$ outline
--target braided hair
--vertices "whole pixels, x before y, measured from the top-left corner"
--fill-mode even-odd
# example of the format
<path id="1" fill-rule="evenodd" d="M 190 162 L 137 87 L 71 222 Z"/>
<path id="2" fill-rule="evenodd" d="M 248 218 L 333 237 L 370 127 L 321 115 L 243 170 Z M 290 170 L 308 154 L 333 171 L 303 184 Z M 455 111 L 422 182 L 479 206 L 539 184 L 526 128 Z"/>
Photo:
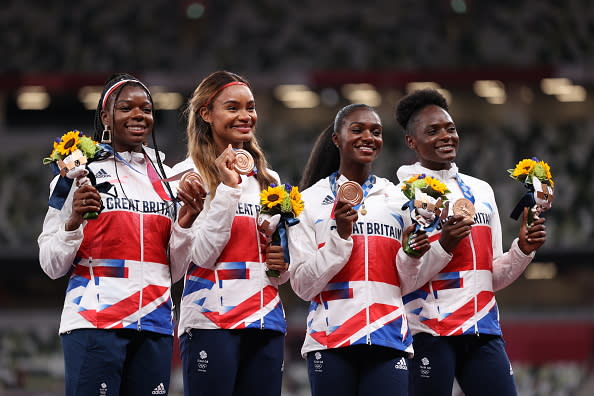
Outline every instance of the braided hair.
<path id="1" fill-rule="evenodd" d="M 124 73 L 117 73 L 112 75 L 106 80 L 95 112 L 94 123 L 94 138 L 97 142 L 101 139 L 101 135 L 104 128 L 101 118 L 101 113 L 108 108 L 110 103 L 115 103 L 124 87 L 130 85 L 135 85 L 141 87 L 147 95 L 152 105 L 153 104 L 153 100 L 149 90 L 142 82 L 132 75 Z M 112 120 L 114 115 L 115 109 L 112 108 Z"/>

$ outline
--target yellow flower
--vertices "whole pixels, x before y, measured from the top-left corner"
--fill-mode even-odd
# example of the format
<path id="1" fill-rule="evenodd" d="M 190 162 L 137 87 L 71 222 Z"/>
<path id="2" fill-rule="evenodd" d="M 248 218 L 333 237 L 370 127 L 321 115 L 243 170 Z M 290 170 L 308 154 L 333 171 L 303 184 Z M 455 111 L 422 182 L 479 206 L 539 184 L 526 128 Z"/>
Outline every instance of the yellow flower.
<path id="1" fill-rule="evenodd" d="M 551 186 L 554 186 L 554 184 L 552 176 L 550 169 L 550 167 L 546 162 L 542 161 L 540 161 L 539 164 L 544 169 L 545 175 L 548 181 L 550 182 Z"/>
<path id="2" fill-rule="evenodd" d="M 407 180 L 404 182 L 408 184 L 415 182 L 414 181 L 418 180 L 419 176 L 420 175 L 415 175 L 413 176 Z"/>
<path id="3" fill-rule="evenodd" d="M 80 142 L 79 133 L 78 131 L 70 131 L 63 135 L 59 143 L 54 143 L 54 149 L 60 154 L 66 156 L 70 154 L 77 149 Z"/>
<path id="4" fill-rule="evenodd" d="M 260 194 L 261 205 L 270 208 L 280 204 L 286 195 L 286 191 L 284 190 L 283 186 L 279 186 L 273 187 L 269 186 L 266 190 L 262 190 Z"/>
<path id="5" fill-rule="evenodd" d="M 290 193 L 290 199 L 300 201 L 301 199 L 301 194 L 299 191 L 297 186 L 292 186 Z"/>
<path id="6" fill-rule="evenodd" d="M 290 198 L 293 212 L 294 212 L 295 217 L 298 217 L 303 210 L 304 208 L 304 204 L 302 200 L 301 195 L 298 189 L 298 187 L 294 186 L 293 186 L 290 193 Z"/>
<path id="7" fill-rule="evenodd" d="M 53 143 L 53 149 L 50 155 L 50 158 L 57 158 L 57 156 L 59 153 L 58 149 L 59 145 L 59 143 L 55 141 Z"/>
<path id="8" fill-rule="evenodd" d="M 435 191 L 442 195 L 445 194 L 446 190 L 447 190 L 447 186 L 439 180 L 431 177 L 426 177 L 426 181 L 430 188 Z"/>
<path id="9" fill-rule="evenodd" d="M 530 159 L 523 159 L 518 163 L 513 171 L 512 176 L 513 177 L 517 177 L 523 175 L 527 175 L 531 173 L 537 163 L 534 160 Z"/>

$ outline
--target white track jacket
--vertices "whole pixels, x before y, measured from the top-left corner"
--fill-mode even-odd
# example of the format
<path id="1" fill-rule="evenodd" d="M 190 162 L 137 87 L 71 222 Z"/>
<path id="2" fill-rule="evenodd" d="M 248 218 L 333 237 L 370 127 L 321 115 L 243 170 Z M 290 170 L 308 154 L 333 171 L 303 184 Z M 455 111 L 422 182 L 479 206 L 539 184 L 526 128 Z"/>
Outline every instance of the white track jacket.
<path id="1" fill-rule="evenodd" d="M 401 249 L 402 233 L 411 223 L 409 213 L 400 209 L 407 198 L 388 180 L 376 176 L 376 181 L 365 200 L 366 215 L 360 214 L 353 226 L 353 232 L 349 240 L 344 240 L 338 235 L 333 214 L 335 198 L 331 190 L 329 178 L 322 179 L 302 193 L 305 209 L 300 218 L 301 222 L 289 229 L 291 284 L 297 295 L 311 303 L 307 321 L 307 331 L 302 350 L 303 357 L 309 352 L 329 348 L 335 348 L 358 344 L 374 344 L 412 353 L 412 338 L 409 331 L 401 294 L 414 290 L 421 281 L 420 260 L 407 255 Z M 448 257 L 443 250 L 436 249 L 431 254 Z M 347 179 L 341 175 L 337 184 L 341 184 Z"/>
<path id="2" fill-rule="evenodd" d="M 485 182 L 471 176 L 459 174 L 465 185 L 469 187 L 474 197 L 476 213 L 470 236 L 462 240 L 455 249 L 450 259 L 440 260 L 434 256 L 426 255 L 423 266 L 426 271 L 424 278 L 430 280 L 415 291 L 405 296 L 404 299 L 411 329 L 414 334 L 421 332 L 443 336 L 480 333 L 500 335 L 499 315 L 494 292 L 508 286 L 521 274 L 532 259 L 535 254 L 526 255 L 519 249 L 516 238 L 508 252 L 503 253 L 500 219 L 492 188 Z M 449 170 L 433 171 L 416 163 L 398 168 L 397 176 L 401 182 L 417 174 L 424 174 L 438 179 L 445 183 L 450 191 L 448 197 L 451 203 L 464 196 L 456 178 L 459 170 L 454 163 Z M 430 240 L 436 240 L 432 245 L 432 251 L 440 236 L 441 228 L 439 227 L 430 233 Z"/>
<path id="3" fill-rule="evenodd" d="M 231 188 L 221 183 L 217 188 L 214 199 L 207 195 L 204 209 L 189 229 L 182 229 L 178 226 L 174 227 L 173 239 L 182 241 L 189 236 L 192 241 L 191 253 L 187 258 L 187 269 L 181 305 L 179 335 L 190 329 L 234 329 L 253 328 L 275 330 L 283 333 L 287 330 L 283 308 L 278 291 L 278 285 L 287 281 L 289 276 L 288 272 L 283 273 L 280 278 L 271 278 L 266 275 L 265 256 L 261 253 L 259 245 L 259 235 L 256 222 L 260 207 L 260 187 L 256 177 L 241 175 L 241 182 L 237 188 Z M 175 166 L 174 170 L 180 172 L 193 167 L 192 160 L 187 160 Z M 270 171 L 278 179 L 276 172 Z"/>
<path id="4" fill-rule="evenodd" d="M 115 186 L 106 194 L 100 193 L 104 208 L 97 219 L 87 220 L 75 231 L 65 231 L 65 224 L 72 211 L 73 194 L 77 186 L 73 183 L 61 211 L 49 206 L 44 222 L 42 232 L 38 238 L 40 264 L 47 275 L 54 279 L 67 275 L 69 276 L 59 332 L 63 333 L 71 330 L 85 328 L 111 329 L 124 328 L 149 331 L 173 335 L 172 304 L 170 296 L 171 282 L 183 276 L 183 262 L 169 261 L 168 249 L 172 219 L 172 201 L 162 199 L 165 190 L 160 182 L 152 183 L 147 175 L 147 167 L 152 166 L 143 153 L 118 153 L 126 163 L 113 157 L 90 163 L 88 167 L 94 174 L 98 183 L 108 181 Z M 190 246 L 181 244 L 171 251 L 172 257 L 185 257 Z M 145 146 L 145 150 L 155 163 L 154 151 Z M 51 192 L 55 189 L 57 176 L 49 187 Z"/>

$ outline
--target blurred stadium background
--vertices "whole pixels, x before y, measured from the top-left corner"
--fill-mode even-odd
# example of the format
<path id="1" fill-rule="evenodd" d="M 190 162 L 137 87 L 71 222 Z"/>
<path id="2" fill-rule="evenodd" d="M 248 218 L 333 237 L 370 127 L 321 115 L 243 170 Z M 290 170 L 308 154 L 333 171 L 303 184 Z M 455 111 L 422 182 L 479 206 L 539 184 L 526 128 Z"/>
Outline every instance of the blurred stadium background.
<path id="1" fill-rule="evenodd" d="M 158 141 L 171 166 L 185 156 L 184 103 L 200 80 L 214 70 L 227 69 L 247 76 L 254 88 L 259 116 L 258 133 L 271 164 L 286 182 L 297 183 L 314 139 L 342 105 L 361 101 L 377 107 L 385 125 L 385 148 L 375 172 L 394 180 L 396 166 L 414 161 L 394 120 L 393 109 L 398 99 L 413 88 L 428 86 L 440 89 L 451 101 L 451 112 L 462 136 L 458 164 L 465 172 L 487 180 L 496 190 L 506 247 L 517 233 L 518 224 L 507 216 L 525 189 L 505 172 L 522 158 L 536 156 L 551 164 L 557 187 L 553 209 L 547 214 L 548 240 L 520 280 L 497 294 L 505 335 L 521 396 L 594 395 L 593 359 L 594 353 L 594 213 L 591 206 L 594 199 L 594 3 L 588 0 L 380 0 L 366 4 L 356 1 L 208 0 L 82 1 L 3 0 L 0 12 L 0 275 L 0 395 L 62 395 L 63 365 L 57 329 L 66 280 L 51 281 L 39 268 L 36 241 L 46 209 L 51 172 L 40 160 L 49 153 L 52 139 L 73 128 L 92 133 L 93 114 L 103 81 L 113 72 L 126 71 L 136 75 L 149 85 L 155 98 Z M 287 284 L 282 287 L 289 325 L 283 395 L 309 395 L 305 363 L 299 356 L 307 305 L 298 299 Z M 173 396 L 181 394 L 181 375 L 176 354 L 171 388 Z"/>

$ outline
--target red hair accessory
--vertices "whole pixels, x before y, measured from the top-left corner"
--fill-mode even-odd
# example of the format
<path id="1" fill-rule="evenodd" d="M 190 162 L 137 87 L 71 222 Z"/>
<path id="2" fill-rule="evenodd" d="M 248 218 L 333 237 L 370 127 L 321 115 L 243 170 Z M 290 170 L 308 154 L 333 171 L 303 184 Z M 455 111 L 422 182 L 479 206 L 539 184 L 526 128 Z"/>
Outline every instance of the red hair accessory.
<path id="1" fill-rule="evenodd" d="M 132 82 L 140 84 L 150 95 L 150 92 L 146 86 L 141 82 L 139 80 L 131 79 L 126 79 L 120 81 L 116 83 L 106 91 L 105 95 L 104 95 L 101 107 L 103 111 L 105 108 L 106 103 L 109 97 L 116 89 L 124 84 Z"/>
<path id="2" fill-rule="evenodd" d="M 230 86 L 237 85 L 242 85 L 247 87 L 250 88 L 246 83 L 239 81 L 233 81 L 231 82 L 226 84 L 222 86 L 213 93 L 208 99 L 203 106 L 208 107 L 211 103 L 212 101 L 221 91 Z"/>

